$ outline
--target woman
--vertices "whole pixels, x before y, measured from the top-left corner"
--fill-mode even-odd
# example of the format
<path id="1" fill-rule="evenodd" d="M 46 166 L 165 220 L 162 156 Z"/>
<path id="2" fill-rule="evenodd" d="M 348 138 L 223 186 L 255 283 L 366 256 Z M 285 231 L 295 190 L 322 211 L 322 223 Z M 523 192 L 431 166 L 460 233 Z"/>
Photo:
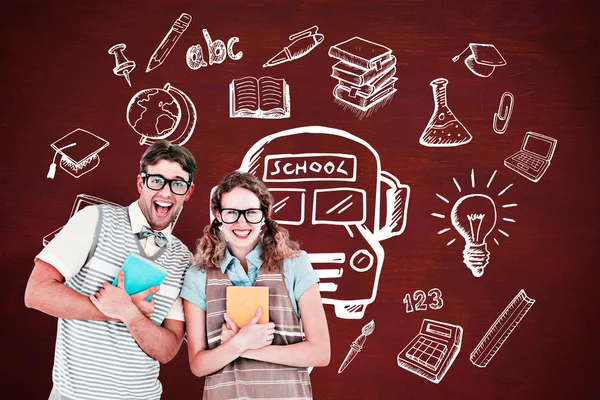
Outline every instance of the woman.
<path id="1" fill-rule="evenodd" d="M 190 368 L 196 376 L 206 376 L 203 399 L 258 398 L 276 398 L 313 399 L 307 366 L 327 366 L 330 358 L 330 345 L 327 323 L 317 284 L 318 278 L 309 261 L 306 252 L 298 250 L 298 244 L 290 240 L 287 230 L 279 226 L 272 218 L 273 198 L 264 184 L 254 175 L 235 171 L 226 175 L 218 185 L 211 198 L 211 210 L 215 218 L 205 229 L 194 256 L 196 266 L 189 269 L 184 281 L 181 296 L 184 300 Z M 263 310 L 258 309 L 256 315 L 248 325 L 238 328 L 225 312 L 225 288 L 230 285 L 269 286 L 269 324 L 256 324 Z"/>

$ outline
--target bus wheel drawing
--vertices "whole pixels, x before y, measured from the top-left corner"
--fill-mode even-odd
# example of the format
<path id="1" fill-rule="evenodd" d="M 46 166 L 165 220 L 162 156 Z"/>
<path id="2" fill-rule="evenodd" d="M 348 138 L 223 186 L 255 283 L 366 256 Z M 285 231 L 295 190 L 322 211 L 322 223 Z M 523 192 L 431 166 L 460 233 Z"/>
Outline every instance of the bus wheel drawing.
<path id="1" fill-rule="evenodd" d="M 402 234 L 406 225 L 410 188 L 391 174 L 382 170 L 379 155 L 369 143 L 345 131 L 321 126 L 306 126 L 283 131 L 266 136 L 254 144 L 244 156 L 240 170 L 257 175 L 266 183 L 275 199 L 273 210 L 275 219 L 289 230 L 293 238 L 306 241 L 304 247 L 320 279 L 319 287 L 324 304 L 333 304 L 337 318 L 350 319 L 364 318 L 366 307 L 375 300 L 385 256 L 381 241 Z"/>

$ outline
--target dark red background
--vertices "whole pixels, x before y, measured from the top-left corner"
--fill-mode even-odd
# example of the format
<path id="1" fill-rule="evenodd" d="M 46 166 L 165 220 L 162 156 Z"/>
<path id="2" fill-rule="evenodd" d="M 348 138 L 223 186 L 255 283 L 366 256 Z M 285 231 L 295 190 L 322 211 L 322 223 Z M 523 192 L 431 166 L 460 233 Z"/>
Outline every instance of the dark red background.
<path id="1" fill-rule="evenodd" d="M 186 206 L 175 232 L 191 249 L 207 221 L 209 190 L 224 174 L 239 167 L 243 154 L 256 140 L 278 131 L 308 124 L 343 129 L 366 140 L 379 152 L 383 168 L 412 188 L 405 234 L 383 242 L 386 255 L 378 295 L 362 320 L 336 319 L 331 306 L 326 307 L 332 343 L 331 365 L 315 369 L 311 376 L 316 399 L 410 398 L 489 399 L 590 398 L 597 371 L 597 300 L 598 186 L 598 115 L 597 29 L 593 8 L 580 1 L 438 1 L 230 2 L 12 2 L 0 12 L 2 97 L 0 125 L 4 142 L 0 171 L 3 218 L 0 228 L 2 240 L 2 398 L 43 399 L 49 394 L 57 320 L 23 306 L 24 289 L 43 237 L 67 221 L 75 195 L 85 193 L 126 205 L 137 198 L 135 179 L 143 147 L 125 120 L 126 104 L 137 91 L 170 83 L 189 94 L 200 114 L 195 132 L 187 145 L 196 156 L 199 169 L 196 192 Z M 452 178 L 468 188 L 472 168 L 481 189 L 496 169 L 492 194 L 513 183 L 502 199 L 519 204 L 507 214 L 518 222 L 497 225 L 511 236 L 496 235 L 501 245 L 490 243 L 491 261 L 482 278 L 474 278 L 462 262 L 462 244 L 445 245 L 456 233 L 435 234 L 450 223 L 430 216 L 447 208 L 435 192 L 454 200 L 458 197 Z M 356 35 L 390 47 L 398 60 L 398 91 L 391 103 L 363 121 L 335 104 L 331 93 L 336 81 L 329 76 L 334 60 L 327 55 L 328 47 Z M 437 385 L 397 367 L 396 356 L 417 333 L 424 317 L 463 326 L 463 348 L 442 382 Z M 291 90 L 291 118 L 280 120 L 229 119 L 228 113 L 228 85 L 233 78 L 267 75 L 286 78 Z M 98 168 L 77 180 L 59 169 L 53 181 L 45 178 L 53 153 L 49 144 L 78 127 L 109 140 Z M 449 149 L 424 148 L 417 142 L 433 110 L 430 81 L 440 76 L 449 79 L 448 104 L 475 138 L 468 145 Z M 537 302 L 485 370 L 471 365 L 469 355 L 493 321 L 521 288 Z M 518 150 L 526 131 L 540 132 L 559 140 L 551 166 L 539 183 L 532 183 L 502 165 L 503 159 Z M 242 59 L 191 71 L 183 57 L 188 47 L 199 43 L 208 54 L 201 29 L 206 28 L 214 40 L 240 37 L 234 49 L 245 52 Z M 160 370 L 165 399 L 201 396 L 203 380 L 190 374 L 185 344 L 176 358 Z M 471 42 L 495 44 L 509 64 L 486 79 L 471 74 L 462 63 L 450 60 Z M 317 24 L 326 41 L 304 58 L 266 70 L 261 65 L 288 43 L 287 36 Z M 147 60 L 181 12 L 192 14 L 192 23 L 162 66 L 145 74 Z M 438 287 L 446 303 L 441 310 L 406 313 L 402 299 L 407 293 Z M 504 90 L 515 94 L 515 108 L 508 132 L 499 136 L 492 131 L 492 118 Z M 125 55 L 138 64 L 131 76 L 132 87 L 111 72 L 115 61 L 106 51 L 120 41 L 127 44 Z M 341 376 L 336 371 L 362 326 L 373 318 L 377 326 L 360 354 Z M 310 247 L 311 237 L 302 237 L 305 247 Z"/>

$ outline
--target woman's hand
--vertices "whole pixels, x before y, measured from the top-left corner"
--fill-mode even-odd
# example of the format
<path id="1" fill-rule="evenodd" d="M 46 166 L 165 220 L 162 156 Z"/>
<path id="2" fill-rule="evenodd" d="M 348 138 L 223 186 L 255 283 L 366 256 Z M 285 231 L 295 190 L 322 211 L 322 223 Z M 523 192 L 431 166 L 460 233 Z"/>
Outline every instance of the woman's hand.
<path id="1" fill-rule="evenodd" d="M 272 343 L 274 336 L 274 329 L 275 325 L 272 321 L 266 324 L 257 324 L 262 314 L 261 308 L 258 308 L 256 314 L 248 324 L 236 332 L 232 329 L 229 330 L 234 331 L 234 336 L 239 345 L 244 351 L 248 349 L 259 349 L 269 345 Z M 227 316 L 226 320 L 229 320 L 230 328 L 237 327 L 235 324 L 231 325 L 229 317 Z M 227 340 L 232 339 L 229 336 Z M 226 333 L 227 336 L 230 333 Z"/>
<path id="2" fill-rule="evenodd" d="M 221 345 L 227 342 L 239 332 L 239 329 L 232 319 L 226 314 L 224 314 L 224 317 L 226 322 L 222 324 L 222 331 L 220 336 L 221 344 Z"/>

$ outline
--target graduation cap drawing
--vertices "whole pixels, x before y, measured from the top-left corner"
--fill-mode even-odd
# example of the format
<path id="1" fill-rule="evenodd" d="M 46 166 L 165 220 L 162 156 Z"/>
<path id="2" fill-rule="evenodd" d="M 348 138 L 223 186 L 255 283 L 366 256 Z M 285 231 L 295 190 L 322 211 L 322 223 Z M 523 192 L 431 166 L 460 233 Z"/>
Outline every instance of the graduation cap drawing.
<path id="1" fill-rule="evenodd" d="M 109 145 L 109 142 L 85 130 L 78 128 L 50 145 L 55 151 L 54 157 L 46 178 L 53 179 L 56 171 L 56 157 L 60 152 L 61 156 L 60 165 L 62 169 L 74 177 L 78 178 L 94 169 L 98 166 L 100 161 L 98 153 L 103 149 Z"/>
<path id="2" fill-rule="evenodd" d="M 494 71 L 496 66 L 497 67 L 503 66 L 507 64 L 505 60 L 493 44 L 470 43 L 468 47 L 463 50 L 459 55 L 453 57 L 452 61 L 457 62 L 465 51 L 470 50 L 471 54 L 464 60 L 465 65 L 476 75 L 482 77 L 489 77 Z"/>

